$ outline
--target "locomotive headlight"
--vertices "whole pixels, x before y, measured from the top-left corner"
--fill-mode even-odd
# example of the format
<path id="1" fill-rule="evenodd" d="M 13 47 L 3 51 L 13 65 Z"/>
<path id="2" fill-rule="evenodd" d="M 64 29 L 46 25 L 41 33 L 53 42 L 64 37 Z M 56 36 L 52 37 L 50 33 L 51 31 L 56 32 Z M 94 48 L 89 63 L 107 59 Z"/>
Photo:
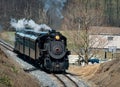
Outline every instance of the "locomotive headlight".
<path id="1" fill-rule="evenodd" d="M 55 37 L 56 40 L 59 40 L 60 38 L 59 34 L 58 36 L 57 34 Z"/>

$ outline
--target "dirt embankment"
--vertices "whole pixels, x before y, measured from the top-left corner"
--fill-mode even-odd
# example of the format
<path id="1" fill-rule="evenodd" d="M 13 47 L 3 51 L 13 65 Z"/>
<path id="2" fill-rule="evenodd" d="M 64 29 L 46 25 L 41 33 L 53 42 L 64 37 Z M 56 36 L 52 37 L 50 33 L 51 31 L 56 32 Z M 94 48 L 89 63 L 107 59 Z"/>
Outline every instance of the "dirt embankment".
<path id="1" fill-rule="evenodd" d="M 92 81 L 97 85 L 99 85 L 99 87 L 120 87 L 120 59 L 117 59 L 113 60 L 109 62 L 101 64 L 100 67 L 92 78 L 88 79 Z"/>
<path id="2" fill-rule="evenodd" d="M 114 59 L 114 60 L 104 63 L 100 64 L 90 65 L 82 67 L 71 66 L 69 70 L 73 73 L 79 76 L 80 76 L 80 78 L 86 79 L 86 80 L 95 84 L 96 86 L 94 87 L 120 87 L 120 59 Z"/>
<path id="3" fill-rule="evenodd" d="M 8 58 L 3 52 L 3 50 L 2 52 L 0 48 L 0 87 L 39 87 L 39 85 L 37 81 L 38 80 L 34 80 L 36 79 L 34 78 L 28 74 L 27 74 L 21 69 L 19 65 L 15 63 L 12 59 Z"/>

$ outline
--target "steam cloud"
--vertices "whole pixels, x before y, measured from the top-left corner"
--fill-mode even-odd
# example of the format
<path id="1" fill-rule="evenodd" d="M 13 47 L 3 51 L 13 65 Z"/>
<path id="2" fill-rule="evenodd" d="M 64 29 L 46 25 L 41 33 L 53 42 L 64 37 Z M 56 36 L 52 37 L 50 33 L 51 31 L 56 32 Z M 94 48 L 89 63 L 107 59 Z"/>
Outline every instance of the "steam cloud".
<path id="1" fill-rule="evenodd" d="M 48 24 L 54 29 L 56 29 L 60 27 L 61 23 L 61 21 L 64 17 L 62 14 L 62 12 L 64 5 L 67 1 L 68 0 L 42 0 L 43 5 L 43 9 L 46 14 L 48 18 L 48 22 L 49 20 Z"/>
<path id="2" fill-rule="evenodd" d="M 37 31 L 48 30 L 52 30 L 50 27 L 45 24 L 40 24 L 42 25 L 37 24 L 31 19 L 32 20 L 27 20 L 24 18 L 25 19 L 21 19 L 17 21 L 18 20 L 12 19 L 11 18 L 11 23 L 10 21 L 11 26 L 15 28 L 17 32 L 18 31 L 21 31 L 25 29 L 27 27 L 29 27 L 33 29 L 37 32 Z"/>

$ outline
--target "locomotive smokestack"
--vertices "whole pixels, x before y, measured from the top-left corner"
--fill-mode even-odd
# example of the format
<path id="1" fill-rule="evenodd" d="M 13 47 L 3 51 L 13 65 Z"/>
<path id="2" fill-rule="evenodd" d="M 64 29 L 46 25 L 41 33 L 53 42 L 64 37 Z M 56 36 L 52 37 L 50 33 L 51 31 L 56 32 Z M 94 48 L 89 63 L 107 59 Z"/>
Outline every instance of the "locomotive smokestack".
<path id="1" fill-rule="evenodd" d="M 64 17 L 62 14 L 62 12 L 64 5 L 67 1 L 68 0 L 42 0 L 43 8 L 43 10 L 46 14 L 48 18 L 48 24 L 51 28 L 56 29 L 58 29 L 60 27 L 61 23 L 61 22 Z"/>

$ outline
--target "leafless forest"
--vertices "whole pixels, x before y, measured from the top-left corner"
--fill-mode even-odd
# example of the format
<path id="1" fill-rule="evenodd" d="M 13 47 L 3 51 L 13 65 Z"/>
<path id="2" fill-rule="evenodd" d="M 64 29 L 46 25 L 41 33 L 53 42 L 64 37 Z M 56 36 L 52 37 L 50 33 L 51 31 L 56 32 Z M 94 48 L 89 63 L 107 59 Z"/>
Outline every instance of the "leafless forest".
<path id="1" fill-rule="evenodd" d="M 94 23 L 93 23 L 94 25 L 105 26 L 115 26 L 119 27 L 120 25 L 120 4 L 119 6 L 120 2 L 119 0 L 67 0 L 64 7 L 62 11 L 62 13 L 64 17 L 64 19 L 62 19 L 62 27 L 60 27 L 61 29 L 68 28 L 66 29 L 75 28 L 80 22 L 80 20 L 83 14 L 82 10 L 84 10 L 87 14 L 88 15 L 92 15 L 92 17 L 95 17 Z M 0 26 L 5 29 L 10 29 L 10 25 L 9 23 L 11 18 L 21 19 L 22 18 L 32 19 L 36 21 L 34 22 L 41 23 L 45 23 L 49 25 L 49 21 L 48 23 L 49 18 L 43 10 L 43 5 L 42 1 L 44 0 L 0 0 Z M 100 21 L 102 23 L 97 23 Z M 100 14 L 101 15 L 96 15 L 96 14 Z"/>

